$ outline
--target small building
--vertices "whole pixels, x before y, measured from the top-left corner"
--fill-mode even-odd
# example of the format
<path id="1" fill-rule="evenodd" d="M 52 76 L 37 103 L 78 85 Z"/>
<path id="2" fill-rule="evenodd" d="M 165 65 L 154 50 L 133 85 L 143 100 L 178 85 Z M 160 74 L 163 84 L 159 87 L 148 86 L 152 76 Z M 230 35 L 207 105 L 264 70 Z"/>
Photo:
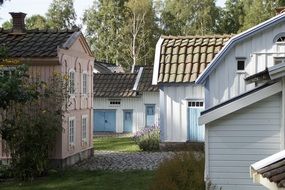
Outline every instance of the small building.
<path id="1" fill-rule="evenodd" d="M 125 72 L 122 66 L 109 63 L 101 61 L 99 61 L 95 60 L 94 63 L 94 73 L 103 73 L 107 74 L 110 73 L 108 74 L 115 73 L 125 73 Z"/>
<path id="2" fill-rule="evenodd" d="M 284 142 L 285 88 L 284 80 L 285 62 L 285 14 L 282 13 L 258 25 L 231 38 L 199 77 L 195 83 L 205 85 L 206 110 L 202 112 L 199 120 L 199 124 L 205 124 L 205 180 L 209 183 L 213 184 L 217 189 L 243 189 L 260 190 L 265 188 L 258 184 L 254 184 L 250 178 L 249 166 L 252 164 L 284 149 L 285 141 Z"/>
<path id="3" fill-rule="evenodd" d="M 170 142 L 184 142 L 188 141 L 195 142 L 204 142 L 204 127 L 198 125 L 198 118 L 202 110 L 204 110 L 204 87 L 201 85 L 196 85 L 195 82 L 198 77 L 204 70 L 228 40 L 229 40 L 230 36 L 181 36 L 177 37 L 173 36 L 162 36 L 157 43 L 156 48 L 153 78 L 153 84 L 158 85 L 160 90 L 160 117 L 161 141 L 165 143 Z"/>
<path id="4" fill-rule="evenodd" d="M 70 30 L 26 30 L 24 20 L 26 13 L 11 13 L 13 20 L 13 29 L 9 30 L 0 29 L 0 45 L 4 44 L 7 49 L 8 58 L 19 60 L 20 64 L 25 64 L 29 65 L 29 72 L 30 76 L 38 78 L 43 81 L 47 81 L 52 77 L 54 72 L 69 76 L 70 90 L 70 99 L 71 105 L 65 110 L 62 133 L 56 141 L 56 145 L 55 150 L 51 157 L 55 164 L 59 166 L 63 166 L 70 165 L 82 159 L 87 158 L 93 155 L 93 133 L 92 129 L 93 123 L 93 93 L 92 89 L 93 83 L 93 65 L 94 59 L 89 47 L 83 35 L 78 29 Z M 4 160 L 10 159 L 10 155 L 3 149 L 4 142 L 0 141 L 0 160 Z"/>
<path id="5" fill-rule="evenodd" d="M 94 74 L 94 124 L 93 129 L 94 133 L 103 132 L 110 132 L 123 133 L 121 132 L 133 133 L 146 127 L 150 127 L 154 125 L 158 125 L 159 117 L 159 96 L 158 87 L 151 84 L 152 80 L 152 68 L 146 67 L 141 67 L 138 72 L 133 74 L 129 73 L 98 74 Z"/>

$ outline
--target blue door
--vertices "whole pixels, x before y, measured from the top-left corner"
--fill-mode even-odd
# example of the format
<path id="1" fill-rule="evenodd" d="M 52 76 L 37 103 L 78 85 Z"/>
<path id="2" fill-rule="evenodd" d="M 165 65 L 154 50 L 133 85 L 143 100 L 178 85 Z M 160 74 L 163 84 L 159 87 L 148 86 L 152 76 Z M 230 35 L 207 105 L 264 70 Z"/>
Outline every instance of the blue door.
<path id="1" fill-rule="evenodd" d="M 116 111 L 114 110 L 94 110 L 94 127 L 93 131 L 96 132 L 115 132 L 116 130 Z"/>
<path id="2" fill-rule="evenodd" d="M 133 120 L 133 112 L 130 110 L 124 110 L 123 116 L 124 118 L 124 122 L 123 120 L 124 128 L 123 126 L 124 132 L 132 132 Z"/>
<path id="3" fill-rule="evenodd" d="M 146 127 L 150 127 L 154 125 L 155 123 L 155 105 L 146 105 Z"/>
<path id="4" fill-rule="evenodd" d="M 187 128 L 188 134 L 187 132 L 188 140 L 190 140 L 192 142 L 204 142 L 205 136 L 205 128 L 203 124 L 202 126 L 198 124 L 198 119 L 200 115 L 200 114 L 203 109 L 198 107 L 194 108 L 190 107 L 188 109 L 188 124 Z"/>

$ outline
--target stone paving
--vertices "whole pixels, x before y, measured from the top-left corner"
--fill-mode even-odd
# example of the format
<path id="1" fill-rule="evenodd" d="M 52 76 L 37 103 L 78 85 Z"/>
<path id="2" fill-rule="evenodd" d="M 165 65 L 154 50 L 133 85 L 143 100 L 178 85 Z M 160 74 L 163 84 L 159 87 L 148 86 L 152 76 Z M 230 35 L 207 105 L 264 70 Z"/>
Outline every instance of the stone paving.
<path id="1" fill-rule="evenodd" d="M 115 171 L 138 170 L 153 170 L 157 168 L 164 160 L 172 158 L 176 154 L 173 152 L 136 152 L 132 153 L 128 152 L 103 151 L 102 151 L 94 151 L 94 157 L 76 164 L 74 167 L 78 169 L 91 170 L 110 170 Z"/>

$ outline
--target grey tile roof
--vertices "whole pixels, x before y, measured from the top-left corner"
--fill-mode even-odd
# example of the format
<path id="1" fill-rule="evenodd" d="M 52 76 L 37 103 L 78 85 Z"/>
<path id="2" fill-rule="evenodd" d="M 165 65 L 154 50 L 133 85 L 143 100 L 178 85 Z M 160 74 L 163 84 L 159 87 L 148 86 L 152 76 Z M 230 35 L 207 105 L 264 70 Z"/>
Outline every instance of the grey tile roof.
<path id="1" fill-rule="evenodd" d="M 158 83 L 177 83 L 194 82 L 221 49 L 225 44 L 232 36 L 227 35 L 222 36 L 177 36 L 179 37 L 171 36 L 162 36 L 163 41 L 161 47 L 159 68 L 158 79 Z"/>
<path id="2" fill-rule="evenodd" d="M 132 90 L 134 86 L 136 79 L 137 74 L 94 74 L 93 81 L 94 79 L 94 88 L 93 86 L 94 97 L 133 97 L 137 95 L 137 92 Z"/>
<path id="3" fill-rule="evenodd" d="M 101 73 L 125 73 L 124 68 L 123 70 L 122 66 L 109 63 L 95 60 L 94 64 L 94 68 L 100 72 Z"/>
<path id="4" fill-rule="evenodd" d="M 5 46 L 7 49 L 8 57 L 21 58 L 36 58 L 53 57 L 57 57 L 57 47 L 64 48 L 63 46 L 73 34 L 75 34 L 79 31 L 78 29 L 70 30 L 37 30 L 39 29 L 32 30 L 28 30 L 23 34 L 11 34 L 12 30 L 5 30 L 0 27 L 0 46 Z"/>
<path id="5" fill-rule="evenodd" d="M 159 90 L 159 89 L 158 85 L 152 85 L 152 79 L 153 71 L 153 67 L 144 67 L 143 70 L 138 86 L 138 91 L 141 92 L 158 92 Z"/>

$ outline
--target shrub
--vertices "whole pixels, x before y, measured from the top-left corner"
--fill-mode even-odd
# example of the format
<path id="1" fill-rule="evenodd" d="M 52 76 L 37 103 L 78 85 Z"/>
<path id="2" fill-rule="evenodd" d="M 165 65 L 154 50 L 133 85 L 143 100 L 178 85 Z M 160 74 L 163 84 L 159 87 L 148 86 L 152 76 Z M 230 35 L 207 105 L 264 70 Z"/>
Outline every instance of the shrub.
<path id="1" fill-rule="evenodd" d="M 178 153 L 173 159 L 165 161 L 161 164 L 156 172 L 151 189 L 152 190 L 205 190 L 204 175 L 204 156 L 202 153 L 192 152 L 188 152 L 186 153 Z"/>
<path id="2" fill-rule="evenodd" d="M 35 177 L 47 174 L 47 170 L 49 169 L 49 156 L 55 146 L 56 137 L 60 134 L 61 131 L 63 112 L 66 105 L 67 96 L 66 83 L 62 76 L 55 73 L 48 82 L 43 82 L 37 79 L 32 80 L 27 77 L 18 77 L 19 83 L 15 88 L 19 88 L 21 92 L 21 96 L 5 100 L 7 106 L 0 108 L 0 112 L 2 120 L 0 120 L 0 134 L 2 138 L 6 142 L 11 158 L 11 167 L 14 177 L 24 180 L 32 179 Z M 7 76 L 6 80 L 15 80 L 12 75 L 11 77 Z M 0 85 L 0 93 L 3 88 L 8 85 Z M 27 70 L 23 70 L 25 73 Z M 12 83 L 12 89 L 14 83 Z"/>
<path id="3" fill-rule="evenodd" d="M 133 138 L 135 142 L 139 145 L 140 149 L 144 151 L 155 151 L 159 150 L 160 132 L 159 128 L 158 126 L 154 126 L 149 128 L 144 128 L 143 130 L 139 131 L 135 134 Z"/>

